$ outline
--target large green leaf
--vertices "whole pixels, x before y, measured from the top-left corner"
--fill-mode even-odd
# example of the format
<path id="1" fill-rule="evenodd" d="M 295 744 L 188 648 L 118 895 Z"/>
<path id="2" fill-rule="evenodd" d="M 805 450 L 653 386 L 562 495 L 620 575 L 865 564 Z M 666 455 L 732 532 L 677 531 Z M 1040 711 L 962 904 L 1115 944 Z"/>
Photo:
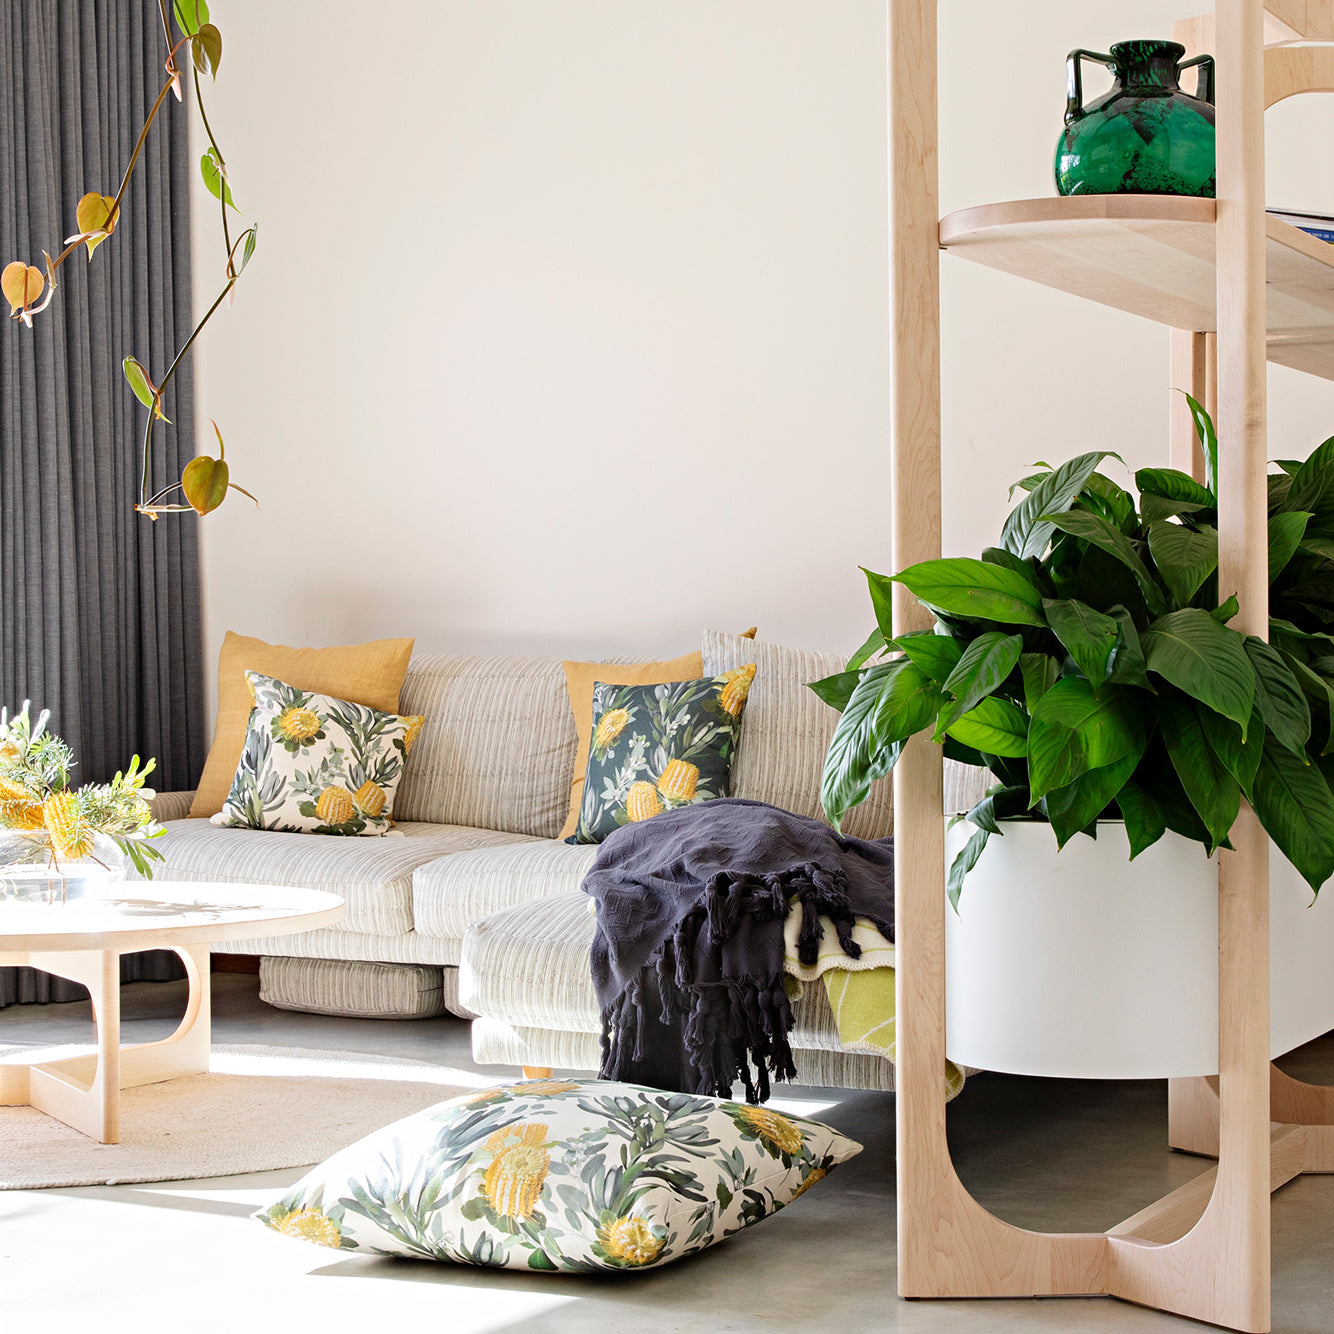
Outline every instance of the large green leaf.
<path id="1" fill-rule="evenodd" d="M 1118 627 L 1118 642 L 1111 659 L 1108 681 L 1121 685 L 1134 686 L 1154 693 L 1154 688 L 1147 674 L 1147 666 L 1138 632 L 1130 612 L 1124 606 L 1114 606 L 1110 613 Z"/>
<path id="2" fill-rule="evenodd" d="M 1327 780 L 1317 766 L 1304 763 L 1289 751 L 1277 746 L 1266 746 L 1256 775 L 1253 803 L 1256 815 L 1275 843 L 1315 892 L 1334 874 L 1334 802 Z"/>
<path id="3" fill-rule="evenodd" d="M 923 602 L 941 611 L 972 620 L 1046 627 L 1041 611 L 1042 595 L 1034 585 L 1012 570 L 971 558 L 954 558 L 924 562 L 910 567 L 894 577 Z"/>
<path id="4" fill-rule="evenodd" d="M 984 562 L 1005 567 L 1018 574 L 1032 584 L 1035 589 L 1041 591 L 1041 584 L 1034 560 L 1021 558 L 1002 548 L 989 547 L 982 550 L 981 557 Z"/>
<path id="5" fill-rule="evenodd" d="M 1196 399 L 1188 394 L 1186 396 L 1201 446 L 1205 464 L 1205 483 L 1208 490 L 1212 495 L 1217 495 L 1218 443 L 1214 424 L 1208 412 Z"/>
<path id="6" fill-rule="evenodd" d="M 952 636 L 936 634 L 928 631 L 906 634 L 893 641 L 913 662 L 935 681 L 944 683 L 958 664 L 963 653 L 963 647 Z"/>
<path id="7" fill-rule="evenodd" d="M 841 712 L 845 709 L 861 679 L 860 671 L 851 670 L 812 682 L 806 684 L 822 701 Z"/>
<path id="8" fill-rule="evenodd" d="M 1294 474 L 1284 508 L 1294 510 L 1306 510 L 1318 512 L 1328 507 L 1329 502 L 1334 499 L 1334 436 L 1316 448 Z"/>
<path id="9" fill-rule="evenodd" d="M 987 830 L 978 830 L 955 858 L 950 867 L 947 878 L 947 894 L 949 902 L 957 913 L 964 880 L 968 872 L 974 868 L 984 851 L 990 835 Z"/>
<path id="10" fill-rule="evenodd" d="M 1178 604 L 1188 604 L 1205 581 L 1218 567 L 1218 542 L 1216 530 L 1206 527 L 1197 532 L 1166 520 L 1149 524 L 1149 547 L 1158 571 Z"/>
<path id="11" fill-rule="evenodd" d="M 1046 654 L 1036 653 L 1023 653 L 1020 658 L 1020 668 L 1024 691 L 1025 705 L 1031 715 L 1041 697 L 1059 680 L 1061 664 L 1054 658 Z"/>
<path id="12" fill-rule="evenodd" d="M 1247 728 L 1255 695 L 1255 671 L 1245 651 L 1243 636 L 1224 626 L 1201 608 L 1185 608 L 1159 618 L 1140 636 L 1149 669 L 1191 697 Z"/>
<path id="13" fill-rule="evenodd" d="M 1288 651 L 1280 650 L 1283 660 L 1301 687 L 1309 705 L 1313 707 L 1313 729 L 1320 744 L 1319 754 L 1323 756 L 1334 752 L 1334 687 L 1326 678 Z M 1317 731 L 1317 719 L 1321 720 Z"/>
<path id="14" fill-rule="evenodd" d="M 1132 860 L 1148 847 L 1158 841 L 1166 830 L 1166 818 L 1159 802 L 1133 781 L 1127 781 L 1117 794 L 1116 799 L 1126 826 Z"/>
<path id="15" fill-rule="evenodd" d="M 1301 543 L 1312 514 L 1306 511 L 1289 511 L 1270 516 L 1268 523 L 1268 562 L 1269 580 L 1271 585 L 1292 559 Z"/>
<path id="16" fill-rule="evenodd" d="M 1135 751 L 1112 764 L 1089 771 L 1070 784 L 1047 795 L 1044 804 L 1059 846 L 1063 847 L 1076 833 L 1089 832 L 1096 837 L 1096 828 L 1090 828 L 1112 801 L 1116 799 L 1134 772 L 1141 758 L 1142 749 Z"/>
<path id="17" fill-rule="evenodd" d="M 1241 728 L 1233 721 L 1222 717 L 1211 710 L 1196 705 L 1196 713 L 1211 748 L 1239 784 L 1243 793 L 1249 799 L 1251 795 L 1256 771 L 1264 745 L 1265 733 L 1263 721 L 1258 704 L 1253 711 L 1244 741 Z"/>
<path id="18" fill-rule="evenodd" d="M 1032 715 L 1028 747 L 1031 799 L 1034 804 L 1048 793 L 1071 784 L 1087 771 L 1116 764 L 1128 755 L 1142 752 L 1145 742 L 1143 708 L 1126 689 L 1109 686 L 1099 697 L 1085 679 L 1072 676 L 1063 678 L 1042 697 Z"/>
<path id="19" fill-rule="evenodd" d="M 1303 755 L 1311 733 L 1311 717 L 1309 705 L 1301 686 L 1277 649 L 1256 636 L 1247 636 L 1243 646 L 1256 674 L 1255 703 L 1265 724 L 1281 744 L 1299 755 Z"/>
<path id="20" fill-rule="evenodd" d="M 1011 512 L 1003 528 L 1001 546 L 1020 557 L 1041 556 L 1056 529 L 1048 516 L 1068 509 L 1104 458 L 1120 456 L 1106 452 L 1093 452 L 1078 456 L 1042 478 L 1016 509 Z"/>
<path id="21" fill-rule="evenodd" d="M 1027 814 L 1027 787 L 998 785 L 989 790 L 986 796 L 967 813 L 965 818 L 978 827 L 997 834 L 1004 834 L 999 821 L 1004 819 L 1022 817 Z"/>
<path id="22" fill-rule="evenodd" d="M 1023 758 L 1027 753 L 1028 720 L 1022 711 L 1008 700 L 991 695 L 954 722 L 948 730 L 949 736 L 985 755 L 1012 758 Z"/>
<path id="23" fill-rule="evenodd" d="M 1049 626 L 1097 692 L 1109 673 L 1112 658 L 1120 638 L 1120 628 L 1116 620 L 1079 600 L 1045 600 L 1044 609 Z"/>
<path id="24" fill-rule="evenodd" d="M 822 780 L 822 803 L 827 815 L 837 825 L 845 813 L 866 798 L 872 783 L 887 774 L 897 759 L 902 742 L 933 720 L 943 699 L 936 685 L 909 660 L 900 659 L 866 669 L 844 708 L 826 756 Z"/>
<path id="25" fill-rule="evenodd" d="M 1146 520 L 1164 519 L 1182 513 L 1195 513 L 1216 509 L 1217 501 L 1207 488 L 1184 472 L 1172 469 L 1144 468 L 1135 473 L 1136 485 L 1141 494 L 1141 507 Z M 1152 507 L 1154 512 L 1150 515 L 1148 501 L 1152 498 L 1158 502 Z"/>
<path id="26" fill-rule="evenodd" d="M 1079 500 L 1114 525 L 1125 530 L 1135 526 L 1137 518 L 1134 500 L 1129 493 L 1102 474 L 1094 472 L 1089 478 L 1079 496 Z"/>
<path id="27" fill-rule="evenodd" d="M 1053 516 L 1052 521 L 1055 526 L 1073 536 L 1092 543 L 1115 557 L 1131 571 L 1151 613 L 1157 616 L 1166 610 L 1167 603 L 1161 588 L 1142 560 L 1131 541 L 1125 534 L 1099 517 L 1088 512 L 1073 511 L 1063 515 Z"/>
<path id="28" fill-rule="evenodd" d="M 894 639 L 892 602 L 893 594 L 893 580 L 889 577 L 875 573 L 863 567 L 863 572 L 867 579 L 869 591 L 878 628 L 886 641 Z"/>
<path id="29" fill-rule="evenodd" d="M 1019 661 L 1023 643 L 1021 636 L 992 631 L 981 635 L 969 645 L 944 683 L 944 692 L 955 697 L 941 712 L 936 725 L 936 740 L 940 738 L 950 725 L 995 691 L 1013 671 Z"/>
<path id="30" fill-rule="evenodd" d="M 1160 722 L 1169 758 L 1186 793 L 1209 833 L 1212 847 L 1218 847 L 1227 837 L 1239 812 L 1241 791 L 1238 781 L 1209 745 L 1200 720 L 1190 702 L 1166 693 L 1160 701 Z"/>

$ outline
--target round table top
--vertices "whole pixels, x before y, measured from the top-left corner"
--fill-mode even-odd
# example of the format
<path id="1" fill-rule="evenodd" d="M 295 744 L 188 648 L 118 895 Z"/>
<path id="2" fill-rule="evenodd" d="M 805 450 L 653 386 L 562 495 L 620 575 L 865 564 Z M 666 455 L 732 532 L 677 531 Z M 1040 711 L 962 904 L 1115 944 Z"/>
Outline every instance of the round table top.
<path id="1" fill-rule="evenodd" d="M 0 955 L 41 951 L 150 949 L 174 944 L 198 944 L 282 934 L 332 925 L 344 917 L 343 899 L 328 892 L 286 886 L 132 880 L 114 883 L 95 895 L 57 904 L 0 899 Z"/>

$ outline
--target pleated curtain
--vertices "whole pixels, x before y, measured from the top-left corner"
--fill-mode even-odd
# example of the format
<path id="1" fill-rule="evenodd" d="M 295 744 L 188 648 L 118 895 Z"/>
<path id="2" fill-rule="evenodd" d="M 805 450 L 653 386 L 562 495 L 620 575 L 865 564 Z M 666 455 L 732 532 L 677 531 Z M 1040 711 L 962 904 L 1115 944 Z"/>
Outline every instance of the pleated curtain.
<path id="1" fill-rule="evenodd" d="M 151 783 L 162 791 L 194 786 L 204 753 L 198 542 L 195 516 L 167 516 L 154 523 L 135 513 L 144 413 L 122 376 L 121 359 L 131 353 L 159 379 L 191 329 L 188 105 L 169 97 L 145 145 L 115 233 L 89 262 L 81 251 L 63 264 L 54 301 L 29 329 L 7 317 L 0 328 L 0 703 L 50 708 L 53 728 L 71 743 L 79 760 L 76 781 L 106 780 L 135 753 L 159 761 Z M 43 248 L 56 255 L 76 229 L 76 202 L 90 189 L 114 197 L 143 121 L 164 80 L 165 45 L 156 0 L 0 0 L 0 266 L 18 258 L 44 269 Z M 154 488 L 168 483 L 195 452 L 191 372 L 188 363 L 175 375 L 164 406 L 173 426 L 157 425 Z M 46 980 L 0 973 L 0 1000 L 47 998 Z"/>

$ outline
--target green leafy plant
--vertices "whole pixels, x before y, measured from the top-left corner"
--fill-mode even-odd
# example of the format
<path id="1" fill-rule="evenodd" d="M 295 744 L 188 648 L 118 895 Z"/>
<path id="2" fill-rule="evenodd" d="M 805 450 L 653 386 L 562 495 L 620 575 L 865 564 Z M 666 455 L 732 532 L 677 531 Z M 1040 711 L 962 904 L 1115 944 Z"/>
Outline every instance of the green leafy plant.
<path id="1" fill-rule="evenodd" d="M 220 430 L 213 424 L 219 447 L 218 458 L 203 454 L 186 465 L 181 478 L 155 494 L 149 495 L 154 428 L 158 421 L 170 424 L 163 410 L 163 397 L 179 366 L 203 328 L 232 293 L 255 250 L 258 229 L 254 224 L 232 237 L 229 210 L 240 213 L 232 198 L 227 166 L 205 111 L 203 77 L 215 80 L 222 58 L 222 34 L 211 22 L 206 0 L 173 0 L 174 19 L 180 36 L 174 41 L 166 0 L 157 0 L 166 50 L 166 77 L 142 127 L 114 197 L 92 190 L 77 202 L 74 231 L 55 258 L 43 250 L 44 270 L 17 259 L 0 270 L 0 291 L 10 304 L 11 317 L 31 329 L 34 316 L 48 308 L 57 289 L 57 271 L 82 246 L 90 263 L 98 247 L 115 233 L 124 199 L 151 128 L 170 93 L 182 100 L 181 75 L 176 60 L 187 49 L 192 65 L 195 98 L 208 145 L 200 161 L 201 176 L 211 195 L 218 201 L 225 260 L 225 282 L 217 298 L 201 318 L 158 381 L 134 355 L 125 355 L 122 365 L 127 384 L 147 411 L 142 448 L 138 510 L 155 521 L 161 513 L 192 510 L 202 516 L 217 508 L 231 488 L 255 498 L 230 480 Z M 167 503 L 166 498 L 179 488 L 186 503 Z"/>
<path id="2" fill-rule="evenodd" d="M 956 906 L 964 877 L 1007 818 L 1049 821 L 1060 847 L 1080 832 L 1095 837 L 1098 819 L 1124 819 L 1133 858 L 1171 829 L 1212 851 L 1226 845 L 1244 795 L 1272 839 L 1316 892 L 1334 870 L 1334 438 L 1303 462 L 1281 462 L 1269 481 L 1270 640 L 1244 634 L 1228 624 L 1239 609 L 1235 597 L 1219 600 L 1215 428 L 1207 413 L 1192 398 L 1191 407 L 1206 457 L 1206 483 L 1171 469 L 1141 469 L 1135 476 L 1139 499 L 1098 470 L 1110 453 L 1088 453 L 1017 483 L 1026 494 L 1005 522 L 1000 544 L 975 559 L 942 559 L 917 564 L 889 578 L 866 571 L 878 626 L 842 673 L 810 686 L 842 714 L 826 758 L 821 791 L 826 812 L 837 823 L 893 767 L 907 739 L 928 729 L 949 758 L 988 769 L 997 781 L 965 817 L 977 830 L 949 869 L 948 892 Z M 892 584 L 906 586 L 935 616 L 934 630 L 894 635 L 891 619 Z"/>
<path id="3" fill-rule="evenodd" d="M 152 878 L 153 862 L 163 855 L 145 841 L 166 832 L 153 822 L 150 802 L 156 793 L 144 783 L 156 764 L 151 758 L 142 768 L 136 754 L 125 772 L 117 772 L 109 783 L 91 783 L 75 788 L 69 782 L 75 763 L 70 745 L 46 728 L 50 713 L 43 711 L 33 725 L 27 701 L 11 720 L 5 710 L 0 710 L 0 829 L 19 834 L 26 846 L 14 863 L 45 863 L 54 875 L 60 873 L 62 860 L 95 859 L 95 835 L 110 837 L 144 878 Z"/>

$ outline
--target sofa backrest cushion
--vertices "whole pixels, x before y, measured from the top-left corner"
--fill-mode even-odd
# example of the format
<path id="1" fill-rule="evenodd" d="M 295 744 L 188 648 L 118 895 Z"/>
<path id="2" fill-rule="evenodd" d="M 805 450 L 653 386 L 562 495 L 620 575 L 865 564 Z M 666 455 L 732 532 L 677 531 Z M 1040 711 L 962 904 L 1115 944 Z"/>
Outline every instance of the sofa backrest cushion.
<path id="1" fill-rule="evenodd" d="M 846 670 L 846 657 L 835 653 L 801 650 L 715 631 L 705 631 L 702 640 L 704 674 L 709 677 L 754 661 L 757 668 L 742 724 L 731 776 L 731 796 L 763 801 L 802 815 L 825 819 L 820 800 L 821 776 L 826 752 L 840 715 L 808 689 L 808 683 Z M 848 814 L 843 823 L 844 832 L 860 838 L 884 838 L 893 832 L 892 783 L 882 780 L 874 784 L 867 800 Z"/>
<path id="2" fill-rule="evenodd" d="M 396 819 L 454 824 L 552 838 L 558 833 L 568 809 L 576 736 L 560 659 L 450 655 L 418 655 L 412 659 L 401 693 L 400 712 L 423 715 L 426 720 L 401 783 L 395 807 Z"/>

